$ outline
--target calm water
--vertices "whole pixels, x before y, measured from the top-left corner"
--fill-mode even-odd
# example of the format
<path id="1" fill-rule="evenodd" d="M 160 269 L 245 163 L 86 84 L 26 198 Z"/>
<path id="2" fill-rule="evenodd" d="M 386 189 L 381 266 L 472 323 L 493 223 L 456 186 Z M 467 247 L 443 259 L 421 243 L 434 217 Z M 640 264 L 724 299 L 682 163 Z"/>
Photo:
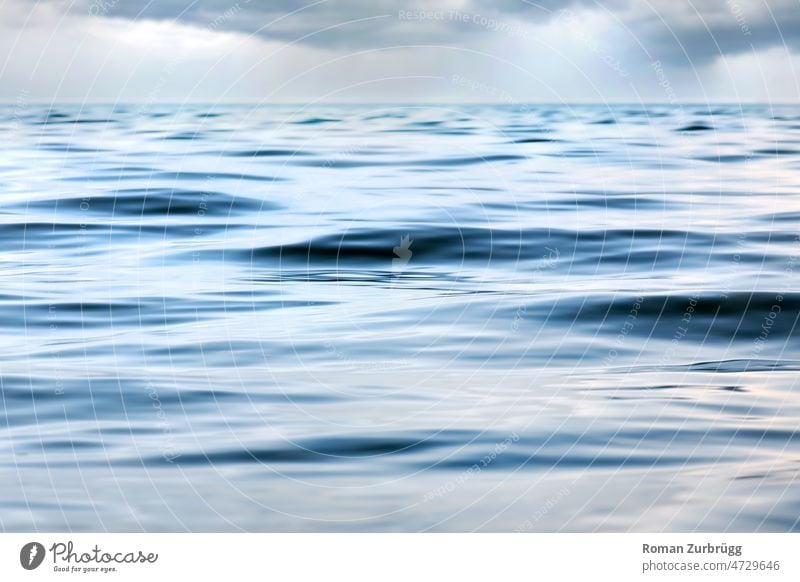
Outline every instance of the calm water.
<path id="1" fill-rule="evenodd" d="M 800 107 L 502 107 L 53 107 L 19 104 L 0 109 L 0 240 L 0 383 L 0 530 L 547 531 L 800 530 L 799 335 L 800 213 Z"/>

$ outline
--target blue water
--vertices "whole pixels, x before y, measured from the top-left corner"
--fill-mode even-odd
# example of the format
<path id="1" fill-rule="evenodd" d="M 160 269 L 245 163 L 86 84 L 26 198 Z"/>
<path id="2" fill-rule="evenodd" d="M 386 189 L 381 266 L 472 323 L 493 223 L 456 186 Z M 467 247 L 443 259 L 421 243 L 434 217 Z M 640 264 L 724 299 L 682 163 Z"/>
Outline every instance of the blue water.
<path id="1" fill-rule="evenodd" d="M 330 106 L 301 107 L 187 106 L 44 106 L 19 104 L 0 108 L 0 278 L 0 411 L 0 530 L 222 531 L 800 531 L 800 351 L 800 290 L 800 107 L 668 106 Z"/>

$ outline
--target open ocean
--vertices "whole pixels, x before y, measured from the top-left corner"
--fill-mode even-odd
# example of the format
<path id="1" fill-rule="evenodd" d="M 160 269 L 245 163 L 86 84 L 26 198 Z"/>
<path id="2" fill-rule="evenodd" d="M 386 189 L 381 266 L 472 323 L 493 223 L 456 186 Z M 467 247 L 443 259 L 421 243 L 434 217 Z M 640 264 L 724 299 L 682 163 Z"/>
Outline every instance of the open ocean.
<path id="1" fill-rule="evenodd" d="M 0 531 L 800 531 L 800 276 L 800 107 L 732 106 L 181 106 L 53 106 L 13 104 L 0 107 L 0 388 Z"/>

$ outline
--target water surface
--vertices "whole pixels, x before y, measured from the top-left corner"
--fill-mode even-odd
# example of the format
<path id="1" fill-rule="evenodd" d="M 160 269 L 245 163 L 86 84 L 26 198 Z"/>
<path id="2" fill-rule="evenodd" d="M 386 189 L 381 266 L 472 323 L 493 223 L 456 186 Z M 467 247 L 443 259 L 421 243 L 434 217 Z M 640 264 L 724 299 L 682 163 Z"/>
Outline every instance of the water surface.
<path id="1" fill-rule="evenodd" d="M 0 388 L 0 529 L 10 531 L 795 531 L 800 529 L 799 346 L 800 107 L 540 106 L 91 107 L 30 105 L 0 108 L 3 153 L 0 159 Z"/>

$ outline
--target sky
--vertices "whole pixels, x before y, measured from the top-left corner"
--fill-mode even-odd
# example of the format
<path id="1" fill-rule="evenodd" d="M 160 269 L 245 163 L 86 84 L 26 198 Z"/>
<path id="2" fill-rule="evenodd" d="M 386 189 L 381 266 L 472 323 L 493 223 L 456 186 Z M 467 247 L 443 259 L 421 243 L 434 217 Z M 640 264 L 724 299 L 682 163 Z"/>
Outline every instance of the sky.
<path id="1" fill-rule="evenodd" d="M 290 0 L 0 0 L 0 101 L 161 103 L 222 102 L 271 103 L 471 103 L 748 102 L 793 103 L 800 100 L 800 0 Z"/>

